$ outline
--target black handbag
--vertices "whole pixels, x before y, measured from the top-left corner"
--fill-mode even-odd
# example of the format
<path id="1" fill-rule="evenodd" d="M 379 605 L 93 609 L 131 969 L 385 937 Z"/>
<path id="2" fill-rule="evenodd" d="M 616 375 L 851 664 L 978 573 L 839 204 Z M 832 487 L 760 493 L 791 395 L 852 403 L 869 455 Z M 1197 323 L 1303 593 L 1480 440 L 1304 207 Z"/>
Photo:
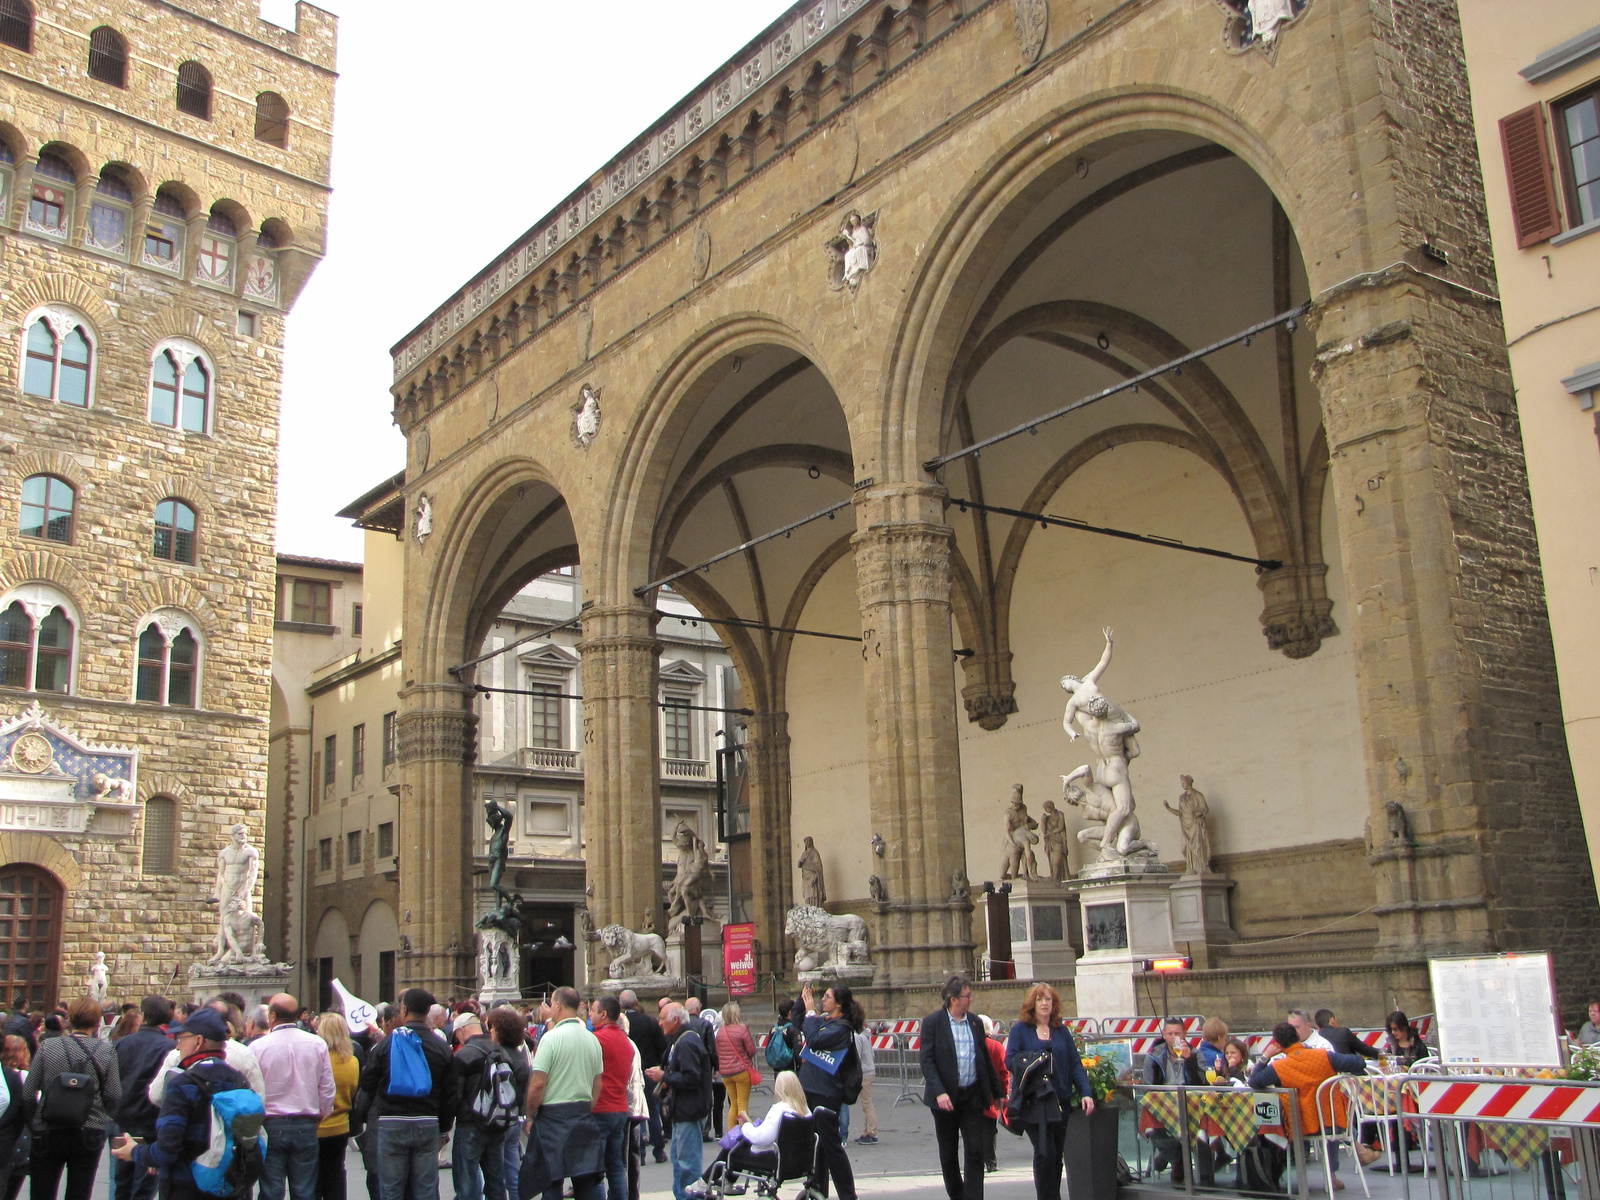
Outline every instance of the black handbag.
<path id="1" fill-rule="evenodd" d="M 40 1121 L 49 1129 L 80 1129 L 84 1127 L 92 1111 L 100 1070 L 92 1055 L 79 1045 L 79 1051 L 87 1057 L 94 1072 L 94 1077 L 82 1072 L 62 1071 L 50 1079 L 42 1091 L 40 1109 Z M 70 1046 L 63 1044 L 69 1066 L 72 1059 Z M 72 1044 L 79 1044 L 78 1034 L 65 1035 Z"/>

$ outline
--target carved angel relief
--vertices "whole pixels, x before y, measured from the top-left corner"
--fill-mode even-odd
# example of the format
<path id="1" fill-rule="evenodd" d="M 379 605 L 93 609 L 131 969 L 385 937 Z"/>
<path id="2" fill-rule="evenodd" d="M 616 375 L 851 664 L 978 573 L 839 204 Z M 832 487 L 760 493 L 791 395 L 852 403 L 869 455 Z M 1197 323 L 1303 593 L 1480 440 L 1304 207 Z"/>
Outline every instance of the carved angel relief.
<path id="1" fill-rule="evenodd" d="M 571 430 L 574 443 L 581 449 L 587 449 L 597 436 L 601 425 L 602 415 L 600 403 L 601 390 L 585 383 L 580 390 L 580 399 L 570 407 L 574 414 Z"/>
<path id="2" fill-rule="evenodd" d="M 829 276 L 830 286 L 837 291 L 847 287 L 853 292 L 858 288 L 862 279 L 875 265 L 877 257 L 875 230 L 878 215 L 877 211 L 863 216 L 852 209 L 846 216 L 841 231 L 827 243 Z"/>
<path id="3" fill-rule="evenodd" d="M 1309 6 L 1312 0 L 1215 0 L 1228 15 L 1224 25 L 1223 35 L 1226 46 L 1231 52 L 1242 53 L 1258 48 L 1271 60 L 1275 60 L 1277 40 L 1282 31 L 1297 21 Z"/>
<path id="4" fill-rule="evenodd" d="M 433 526 L 433 507 L 431 499 L 426 493 L 421 493 L 418 498 L 414 511 L 412 529 L 414 539 L 420 548 L 431 533 Z"/>

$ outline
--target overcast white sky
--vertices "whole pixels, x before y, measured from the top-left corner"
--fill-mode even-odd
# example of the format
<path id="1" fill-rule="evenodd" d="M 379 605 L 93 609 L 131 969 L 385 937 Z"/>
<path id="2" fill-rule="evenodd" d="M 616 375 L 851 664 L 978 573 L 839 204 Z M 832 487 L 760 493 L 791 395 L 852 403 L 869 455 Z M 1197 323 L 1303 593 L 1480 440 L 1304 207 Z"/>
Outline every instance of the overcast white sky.
<path id="1" fill-rule="evenodd" d="M 462 0 L 442 6 L 433 0 L 323 0 L 341 18 L 328 253 L 289 317 L 281 434 L 277 547 L 285 552 L 360 561 L 361 533 L 332 514 L 404 465 L 404 442 L 391 423 L 389 347 L 478 270 L 787 8 L 786 0 L 700 0 L 675 8 L 644 0 Z M 265 0 L 263 14 L 292 26 L 292 2 Z"/>

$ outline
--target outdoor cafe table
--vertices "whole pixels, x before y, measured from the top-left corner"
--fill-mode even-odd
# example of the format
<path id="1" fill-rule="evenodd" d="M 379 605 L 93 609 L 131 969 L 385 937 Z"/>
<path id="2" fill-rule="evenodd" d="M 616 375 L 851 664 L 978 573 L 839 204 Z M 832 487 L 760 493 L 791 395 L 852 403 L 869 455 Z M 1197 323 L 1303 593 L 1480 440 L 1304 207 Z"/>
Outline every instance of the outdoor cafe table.
<path id="1" fill-rule="evenodd" d="M 1189 1137 L 1193 1142 L 1203 1138 L 1222 1137 L 1237 1150 L 1242 1148 L 1258 1133 L 1287 1145 L 1287 1134 L 1281 1124 L 1257 1124 L 1256 1105 L 1266 1099 L 1274 1099 L 1281 1109 L 1283 1098 L 1272 1093 L 1258 1093 L 1241 1087 L 1187 1088 L 1182 1094 L 1186 1102 Z M 1172 1091 L 1148 1091 L 1141 1096 L 1141 1131 L 1163 1126 L 1175 1139 L 1182 1135 L 1178 1104 L 1179 1093 Z"/>

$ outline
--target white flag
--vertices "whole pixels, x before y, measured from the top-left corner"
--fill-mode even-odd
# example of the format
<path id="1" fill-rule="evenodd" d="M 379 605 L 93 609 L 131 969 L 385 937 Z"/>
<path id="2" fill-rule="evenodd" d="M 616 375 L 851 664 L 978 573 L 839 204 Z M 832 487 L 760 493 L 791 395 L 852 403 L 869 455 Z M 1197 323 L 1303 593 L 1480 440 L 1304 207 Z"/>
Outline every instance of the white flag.
<path id="1" fill-rule="evenodd" d="M 336 977 L 331 984 L 331 988 L 339 998 L 349 1030 L 353 1034 L 357 1034 L 376 1024 L 376 1011 L 374 1007 L 350 993 Z"/>

